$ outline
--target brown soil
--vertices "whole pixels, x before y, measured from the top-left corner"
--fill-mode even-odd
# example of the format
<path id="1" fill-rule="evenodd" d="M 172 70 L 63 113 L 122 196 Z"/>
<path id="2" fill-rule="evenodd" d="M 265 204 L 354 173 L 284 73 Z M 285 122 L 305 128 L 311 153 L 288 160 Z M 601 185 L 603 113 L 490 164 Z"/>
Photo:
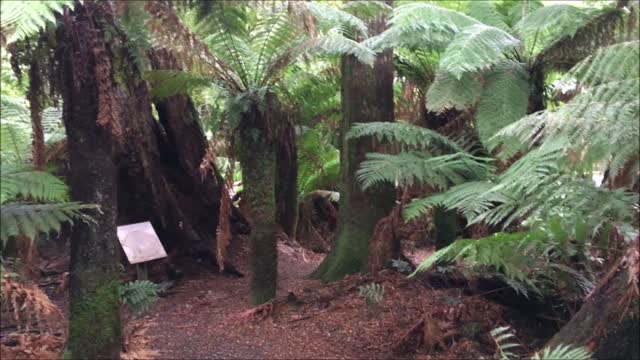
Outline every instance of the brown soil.
<path id="1" fill-rule="evenodd" d="M 403 358 L 410 359 L 491 358 L 495 352 L 495 346 L 488 332 L 498 326 L 511 325 L 519 342 L 527 346 L 519 349 L 521 353 L 529 353 L 544 340 L 530 334 L 531 323 L 523 320 L 517 312 L 489 300 L 480 295 L 469 295 L 459 288 L 433 289 L 421 278 L 410 279 L 388 269 L 374 276 L 353 275 L 338 282 L 326 284 L 304 278 L 321 262 L 323 256 L 301 248 L 279 243 L 279 275 L 278 296 L 272 306 L 251 310 L 248 304 L 248 276 L 238 278 L 216 273 L 210 265 L 187 259 L 177 262 L 184 274 L 166 297 L 160 298 L 148 314 L 136 320 L 127 315 L 124 341 L 128 352 L 122 354 L 126 358 L 198 359 L 266 358 L 270 359 L 331 358 Z M 372 282 L 384 285 L 383 302 L 369 308 L 359 293 L 359 287 Z M 3 358 L 41 358 L 24 351 L 30 349 L 27 343 L 22 343 L 10 350 L 3 345 Z M 64 310 L 66 303 L 64 293 L 45 289 Z M 427 249 L 408 255 L 416 263 L 429 254 Z M 235 261 L 241 273 L 247 271 L 241 261 Z M 61 345 L 49 350 L 60 353 Z M 241 259 L 247 257 L 240 252 Z"/>

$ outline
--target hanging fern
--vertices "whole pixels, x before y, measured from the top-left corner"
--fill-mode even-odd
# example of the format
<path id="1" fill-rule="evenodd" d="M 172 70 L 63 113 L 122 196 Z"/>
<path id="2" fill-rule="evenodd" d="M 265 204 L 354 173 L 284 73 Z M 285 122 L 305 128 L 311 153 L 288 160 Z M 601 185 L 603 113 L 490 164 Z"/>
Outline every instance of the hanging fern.
<path id="1" fill-rule="evenodd" d="M 480 71 L 488 68 L 504 59 L 504 54 L 513 51 L 520 46 L 520 41 L 504 31 L 494 27 L 478 24 L 466 28 L 456 35 L 452 42 L 448 45 L 441 59 L 440 65 L 443 70 L 453 75 L 456 79 L 460 80 L 464 73 Z"/>
<path id="2" fill-rule="evenodd" d="M 6 1 L 2 2 L 2 20 L 0 23 L 2 37 L 9 43 L 24 39 L 36 33 L 44 27 L 49 22 L 55 23 L 55 13 L 61 13 L 65 7 L 73 7 L 73 0 L 33 0 L 31 1 Z"/>
<path id="3" fill-rule="evenodd" d="M 11 237 L 19 235 L 23 235 L 32 240 L 39 232 L 60 231 L 61 224 L 66 222 L 73 223 L 73 219 L 79 219 L 85 221 L 91 221 L 91 218 L 84 213 L 85 210 L 91 209 L 95 209 L 95 206 L 82 204 L 74 202 L 66 203 L 37 204 L 23 203 L 9 203 L 3 204 L 0 217 L 1 226 L 0 235 L 0 240 L 4 242 Z"/>
<path id="4" fill-rule="evenodd" d="M 486 83 L 482 96 L 479 101 L 476 116 L 476 123 L 479 137 L 484 144 L 488 145 L 488 140 L 501 129 L 525 116 L 527 112 L 528 102 L 530 93 L 527 73 L 525 68 L 521 64 L 513 62 L 504 62 L 494 70 L 486 76 Z"/>
<path id="5" fill-rule="evenodd" d="M 53 175 L 49 173 L 41 171 L 36 171 L 24 166 L 17 166 L 3 165 L 1 169 L 2 185 L 0 195 L 0 203 L 4 204 L 8 201 L 20 197 L 37 201 L 46 202 L 58 202 L 69 200 L 68 189 L 65 183 Z"/>
<path id="6" fill-rule="evenodd" d="M 405 152 L 397 155 L 374 153 L 368 153 L 365 161 L 361 162 L 360 169 L 356 171 L 356 177 L 364 189 L 383 182 L 395 183 L 401 186 L 409 186 L 417 183 L 432 186 L 438 189 L 445 189 L 454 184 L 458 184 L 473 179 L 484 178 L 491 168 L 489 164 L 492 160 L 472 156 L 462 152 L 449 155 L 434 156 L 426 152 Z"/>
<path id="7" fill-rule="evenodd" d="M 347 139 L 362 138 L 360 137 L 372 136 L 381 142 L 385 141 L 404 145 L 409 148 L 416 149 L 436 148 L 446 151 L 464 151 L 458 144 L 444 136 L 432 130 L 417 126 L 398 122 L 393 123 L 387 122 L 370 122 L 368 123 L 358 123 L 354 124 L 347 134 Z"/>

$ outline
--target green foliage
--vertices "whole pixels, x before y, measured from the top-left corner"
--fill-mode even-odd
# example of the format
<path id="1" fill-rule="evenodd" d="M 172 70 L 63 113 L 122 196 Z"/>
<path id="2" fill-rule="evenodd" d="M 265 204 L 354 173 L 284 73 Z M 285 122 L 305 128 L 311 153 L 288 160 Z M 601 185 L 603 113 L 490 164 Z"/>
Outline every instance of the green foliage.
<path id="1" fill-rule="evenodd" d="M 504 31 L 497 28 L 481 24 L 477 24 L 466 28 L 456 35 L 452 41 L 447 47 L 442 56 L 440 63 L 440 67 L 445 71 L 453 75 L 456 79 L 460 80 L 465 73 L 485 70 L 504 59 L 504 54 L 515 50 L 520 45 L 520 41 Z"/>
<path id="2" fill-rule="evenodd" d="M 504 127 L 524 117 L 527 112 L 529 91 L 528 76 L 526 70 L 521 64 L 513 62 L 505 62 L 498 66 L 486 76 L 486 84 L 482 95 L 479 101 L 476 116 L 478 136 L 484 144 L 488 144 L 491 137 Z"/>
<path id="3" fill-rule="evenodd" d="M 380 284 L 370 283 L 371 284 L 364 285 L 359 287 L 359 295 L 364 298 L 368 309 L 372 309 L 382 302 L 384 298 L 384 286 Z"/>
<path id="4" fill-rule="evenodd" d="M 298 190 L 300 196 L 319 189 L 326 190 L 336 187 L 339 170 L 339 152 L 324 139 L 320 131 L 316 130 L 308 130 L 298 137 Z"/>
<path id="5" fill-rule="evenodd" d="M 44 27 L 49 22 L 55 23 L 55 13 L 61 13 L 65 7 L 73 7 L 73 0 L 34 0 L 32 1 L 3 1 L 1 6 L 2 12 L 2 20 L 0 23 L 2 37 L 9 43 L 24 39 L 36 33 Z"/>
<path id="6" fill-rule="evenodd" d="M 356 177 L 365 189 L 384 182 L 405 186 L 409 186 L 416 183 L 429 185 L 438 189 L 445 189 L 452 185 L 461 183 L 472 179 L 483 178 L 490 172 L 490 159 L 480 158 L 461 152 L 452 154 L 435 156 L 428 152 L 404 152 L 396 155 L 376 153 L 367 153 L 366 160 L 361 163 L 360 168 L 356 173 Z"/>
<path id="7" fill-rule="evenodd" d="M 570 345 L 562 345 L 562 344 L 553 349 L 546 347 L 541 351 L 536 353 L 531 359 L 534 360 L 587 360 L 591 359 L 591 355 L 587 349 L 583 347 L 574 347 Z"/>
<path id="8" fill-rule="evenodd" d="M 514 342 L 515 335 L 510 332 L 510 326 L 502 326 L 494 329 L 490 331 L 490 334 L 497 347 L 497 357 L 501 360 L 507 360 L 515 357 L 515 354 L 509 350 L 516 347 L 520 347 L 519 343 Z"/>
<path id="9" fill-rule="evenodd" d="M 483 88 L 481 76 L 475 73 L 466 73 L 459 79 L 454 76 L 443 71 L 437 71 L 434 82 L 428 89 L 426 100 L 426 105 L 429 110 L 436 112 L 441 112 L 448 109 L 466 110 L 473 107 L 481 97 Z"/>
<path id="10" fill-rule="evenodd" d="M 400 144 L 410 149 L 425 149 L 429 148 L 438 149 L 445 151 L 462 151 L 462 149 L 458 144 L 444 136 L 432 130 L 409 124 L 397 122 L 393 123 L 387 122 L 371 122 L 367 123 L 357 123 L 351 128 L 347 134 L 347 139 L 352 139 L 370 136 L 374 137 L 379 141 Z"/>
<path id="11" fill-rule="evenodd" d="M 4 204 L 8 201 L 20 197 L 42 202 L 47 202 L 66 201 L 69 199 L 68 188 L 65 183 L 53 175 L 47 172 L 33 170 L 25 166 L 19 166 L 3 165 L 1 169 L 2 175 L 2 187 L 0 193 L 0 203 Z"/>
<path id="12" fill-rule="evenodd" d="M 510 32 L 511 28 L 507 22 L 507 16 L 501 13 L 498 7 L 498 3 L 494 1 L 472 1 L 467 3 L 467 6 L 465 12 L 468 16 L 472 17 L 484 24 L 497 28 L 506 32 Z"/>
<path id="13" fill-rule="evenodd" d="M 157 301 L 158 297 L 157 293 L 159 289 L 156 284 L 147 280 L 136 280 L 120 285 L 118 290 L 121 303 L 128 306 L 133 312 L 139 315 L 149 310 L 150 307 Z"/>

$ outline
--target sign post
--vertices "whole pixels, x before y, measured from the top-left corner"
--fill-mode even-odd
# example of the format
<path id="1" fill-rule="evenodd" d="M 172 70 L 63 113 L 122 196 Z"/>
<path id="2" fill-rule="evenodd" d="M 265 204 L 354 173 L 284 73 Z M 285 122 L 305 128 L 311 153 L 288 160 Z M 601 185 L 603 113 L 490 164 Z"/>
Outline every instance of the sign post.
<path id="1" fill-rule="evenodd" d="M 117 235 L 120 243 L 130 264 L 135 264 L 137 273 L 138 280 L 147 280 L 148 276 L 147 261 L 168 257 L 163 247 L 150 222 L 136 223 L 117 227 Z"/>

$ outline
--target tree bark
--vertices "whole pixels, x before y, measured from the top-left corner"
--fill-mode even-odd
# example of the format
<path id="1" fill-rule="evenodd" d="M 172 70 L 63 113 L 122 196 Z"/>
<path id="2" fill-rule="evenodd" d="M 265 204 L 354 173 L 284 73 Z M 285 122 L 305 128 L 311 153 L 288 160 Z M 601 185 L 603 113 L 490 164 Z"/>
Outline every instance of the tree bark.
<path id="1" fill-rule="evenodd" d="M 257 305 L 264 303 L 274 298 L 276 294 L 277 268 L 277 235 L 275 182 L 276 166 L 275 147 L 265 127 L 269 125 L 266 116 L 272 116 L 279 111 L 274 108 L 275 100 L 271 101 L 267 100 L 266 108 L 263 114 L 255 104 L 250 110 L 243 114 L 239 128 L 239 136 L 238 153 L 243 175 L 243 196 L 247 203 L 251 227 L 251 233 L 249 238 L 250 248 L 250 304 Z"/>
<path id="2" fill-rule="evenodd" d="M 100 211 L 94 211 L 91 215 L 96 224 L 77 222 L 73 228 L 71 236 L 70 289 L 70 312 L 67 351 L 70 358 L 98 358 L 111 359 L 119 357 L 121 346 L 121 335 L 118 288 L 119 284 L 118 255 L 116 232 L 117 201 L 116 168 L 113 150 L 115 139 L 110 127 L 99 124 L 99 94 L 100 88 L 98 76 L 111 74 L 98 74 L 97 61 L 109 61 L 109 59 L 98 59 L 94 48 L 105 48 L 106 42 L 95 25 L 111 21 L 104 18 L 104 10 L 96 4 L 88 2 L 84 4 L 76 4 L 75 10 L 63 16 L 64 29 L 58 38 L 58 44 L 65 44 L 57 49 L 63 76 L 61 89 L 64 105 L 64 117 L 71 170 L 69 177 L 73 200 L 100 205 Z"/>
<path id="3" fill-rule="evenodd" d="M 340 131 L 341 140 L 340 197 L 336 246 L 311 276 L 327 281 L 337 280 L 348 274 L 368 271 L 369 242 L 378 221 L 389 213 L 395 202 L 395 188 L 391 185 L 380 186 L 364 193 L 355 177 L 355 173 L 368 152 L 376 151 L 373 139 L 346 139 L 345 135 L 355 122 L 394 121 L 393 86 L 393 61 L 392 50 L 387 50 L 377 56 L 373 67 L 361 63 L 353 56 L 344 56 L 341 61 L 342 73 L 342 104 L 343 118 Z M 379 18 L 369 22 L 369 31 L 372 36 L 385 30 L 385 18 Z"/>
<path id="4" fill-rule="evenodd" d="M 281 125 L 284 126 L 282 136 L 278 141 L 276 147 L 276 172 L 275 185 L 277 201 L 277 223 L 282 227 L 282 231 L 292 240 L 295 239 L 298 216 L 298 193 L 297 178 L 298 174 L 297 151 L 295 128 L 292 122 L 288 121 Z"/>
<path id="5" fill-rule="evenodd" d="M 640 359 L 640 344 L 637 339 L 640 332 L 640 324 L 637 319 L 640 314 L 640 303 L 638 299 L 637 286 L 638 273 L 640 269 L 638 255 L 640 251 L 638 237 L 635 242 L 631 244 L 623 261 L 619 261 L 589 297 L 581 308 L 563 328 L 548 342 L 547 346 L 554 348 L 561 344 L 587 347 L 596 359 Z M 629 276 L 635 273 L 635 281 L 629 281 Z"/>

